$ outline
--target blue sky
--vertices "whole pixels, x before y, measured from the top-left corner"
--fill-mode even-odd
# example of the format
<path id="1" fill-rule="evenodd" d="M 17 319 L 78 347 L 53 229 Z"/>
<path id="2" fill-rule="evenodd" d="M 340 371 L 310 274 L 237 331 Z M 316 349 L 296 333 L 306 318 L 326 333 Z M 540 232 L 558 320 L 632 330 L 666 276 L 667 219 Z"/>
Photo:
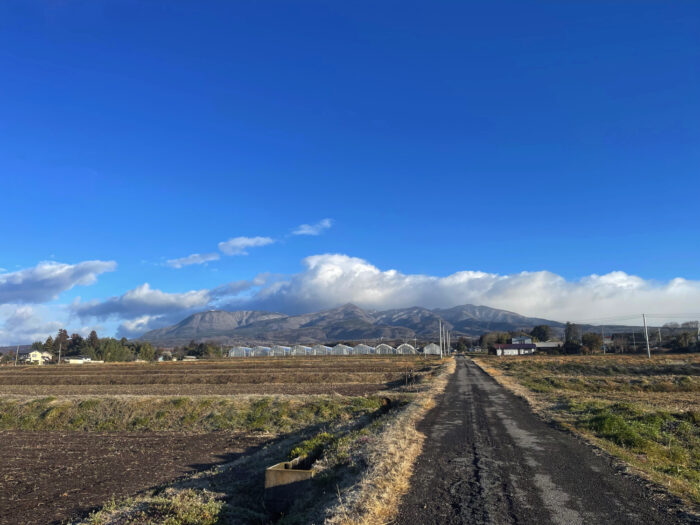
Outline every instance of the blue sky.
<path id="1" fill-rule="evenodd" d="M 354 301 L 368 307 L 394 307 L 414 300 L 434 307 L 477 301 L 527 314 L 590 317 L 638 310 L 631 288 L 649 292 L 649 307 L 686 312 L 700 301 L 697 193 L 700 189 L 700 6 L 693 2 L 334 2 L 9 2 L 0 6 L 0 174 L 2 181 L 0 268 L 0 342 L 41 335 L 61 323 L 80 331 L 93 326 L 134 336 L 123 325 L 141 318 L 140 330 L 166 323 L 194 310 L 223 305 L 302 310 Z M 154 298 L 133 309 L 100 306 L 146 284 L 173 304 L 165 310 Z M 512 281 L 523 272 L 533 281 L 548 275 L 558 283 L 538 288 L 539 302 L 492 284 Z M 223 254 L 218 243 L 239 237 L 272 239 L 240 256 Z M 178 308 L 186 292 L 216 289 L 233 281 L 244 291 L 215 300 L 212 294 Z M 55 292 L 39 299 L 33 294 L 61 264 L 88 272 L 60 278 Z M 441 291 L 445 278 L 462 271 L 484 272 L 492 280 Z M 577 310 L 562 306 L 594 276 L 608 276 L 603 289 L 591 293 Z M 174 268 L 166 261 L 216 252 L 218 260 Z M 354 281 L 357 259 L 369 277 L 377 272 L 390 282 Z M 313 225 L 330 218 L 318 235 L 293 235 L 301 224 Z M 335 294 L 322 295 L 329 275 L 337 275 Z M 413 276 L 426 277 L 426 292 L 415 291 Z M 671 291 L 675 277 L 684 279 L 682 298 Z M 84 261 L 101 261 L 109 266 L 79 267 Z M 610 295 L 616 299 L 608 307 L 595 302 Z M 404 279 L 399 286 L 387 272 L 392 269 Z M 327 256 L 308 265 L 308 256 Z"/>

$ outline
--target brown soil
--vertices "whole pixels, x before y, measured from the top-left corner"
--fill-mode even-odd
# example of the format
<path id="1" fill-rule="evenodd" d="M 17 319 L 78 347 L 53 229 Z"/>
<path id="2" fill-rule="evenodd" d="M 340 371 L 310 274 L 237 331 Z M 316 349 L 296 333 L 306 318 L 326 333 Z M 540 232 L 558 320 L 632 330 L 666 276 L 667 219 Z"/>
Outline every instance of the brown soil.
<path id="1" fill-rule="evenodd" d="M 209 468 L 215 464 L 232 460 L 244 453 L 251 452 L 266 439 L 261 437 L 223 432 L 206 434 L 138 432 L 113 433 L 2 431 L 0 437 L 3 448 L 0 464 L 0 525 L 56 524 L 87 514 L 90 510 L 102 505 L 112 497 L 119 499 L 162 484 L 189 473 Z"/>
<path id="2" fill-rule="evenodd" d="M 335 394 L 350 396 L 359 396 L 391 389 L 391 385 L 384 383 L 365 383 L 333 384 L 311 383 L 289 384 L 247 384 L 239 385 L 235 384 L 215 385 L 197 384 L 175 385 L 146 384 L 140 385 L 10 385 L 0 386 L 0 395 L 7 396 L 33 397 L 38 396 L 82 396 L 86 395 L 113 396 L 129 395 L 144 396 L 208 396 L 245 394 L 262 395 L 302 395 Z"/>

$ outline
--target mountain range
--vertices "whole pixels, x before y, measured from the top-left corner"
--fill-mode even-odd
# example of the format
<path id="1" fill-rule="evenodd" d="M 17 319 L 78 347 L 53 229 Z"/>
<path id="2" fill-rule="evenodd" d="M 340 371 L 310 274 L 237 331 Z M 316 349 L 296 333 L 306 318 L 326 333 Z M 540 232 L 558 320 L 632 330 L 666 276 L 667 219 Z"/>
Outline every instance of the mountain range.
<path id="1" fill-rule="evenodd" d="M 546 324 L 560 330 L 564 324 L 544 319 L 527 317 L 515 313 L 484 306 L 464 305 L 446 309 L 430 309 L 415 307 L 382 311 L 367 311 L 350 303 L 340 307 L 313 313 L 294 315 L 262 311 L 233 311 L 213 310 L 194 314 L 174 325 L 150 331 L 138 339 L 156 344 L 172 346 L 186 344 L 193 340 L 198 342 L 209 341 L 224 344 L 308 344 L 358 340 L 389 340 L 434 339 L 438 337 L 439 320 L 443 322 L 453 334 L 453 340 L 460 336 L 477 336 L 490 331 L 528 330 L 539 324 Z"/>

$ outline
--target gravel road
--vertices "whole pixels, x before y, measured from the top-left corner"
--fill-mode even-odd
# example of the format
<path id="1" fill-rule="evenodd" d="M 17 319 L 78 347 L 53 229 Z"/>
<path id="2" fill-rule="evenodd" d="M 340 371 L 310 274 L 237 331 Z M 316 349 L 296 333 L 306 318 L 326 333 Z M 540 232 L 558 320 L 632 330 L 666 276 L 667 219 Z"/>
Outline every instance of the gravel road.
<path id="1" fill-rule="evenodd" d="M 552 427 L 533 414 L 525 402 L 502 387 L 469 360 L 458 357 L 457 368 L 436 406 L 417 428 L 427 436 L 423 454 L 418 458 L 409 493 L 404 497 L 395 523 L 418 525 L 457 523 L 480 524 L 663 524 L 698 523 L 697 519 L 683 512 L 676 502 L 615 467 L 610 459 L 570 434 Z"/>

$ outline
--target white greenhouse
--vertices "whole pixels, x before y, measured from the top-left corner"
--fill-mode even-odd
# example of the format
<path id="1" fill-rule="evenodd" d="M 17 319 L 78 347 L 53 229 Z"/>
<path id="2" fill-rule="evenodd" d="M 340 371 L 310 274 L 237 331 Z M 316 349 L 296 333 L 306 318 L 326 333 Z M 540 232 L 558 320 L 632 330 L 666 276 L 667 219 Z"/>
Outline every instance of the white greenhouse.
<path id="1" fill-rule="evenodd" d="M 290 354 L 291 350 L 291 348 L 287 346 L 275 345 L 271 347 L 271 351 L 270 355 L 277 357 L 285 357 L 285 356 Z"/>
<path id="2" fill-rule="evenodd" d="M 354 355 L 363 355 L 374 354 L 375 352 L 375 348 L 365 344 L 359 344 L 354 347 L 353 352 Z"/>
<path id="3" fill-rule="evenodd" d="M 334 355 L 351 355 L 352 353 L 352 347 L 342 344 L 338 344 L 331 349 L 331 354 Z"/>
<path id="4" fill-rule="evenodd" d="M 252 348 L 241 346 L 236 346 L 229 349 L 228 353 L 228 357 L 246 357 L 251 355 Z"/>
<path id="5" fill-rule="evenodd" d="M 423 350 L 423 354 L 426 355 L 439 355 L 441 354 L 439 345 L 434 343 L 430 343 L 424 347 Z"/>
<path id="6" fill-rule="evenodd" d="M 375 349 L 376 354 L 384 354 L 382 355 L 396 354 L 396 350 L 391 346 L 387 344 L 382 343 L 382 344 L 377 345 Z"/>
<path id="7" fill-rule="evenodd" d="M 411 345 L 407 343 L 406 343 L 399 345 L 396 350 L 396 353 L 402 355 L 409 355 L 416 354 L 416 352 L 415 348 Z"/>
<path id="8" fill-rule="evenodd" d="M 253 356 L 257 357 L 262 356 L 269 356 L 271 351 L 270 347 L 262 346 L 255 346 L 251 351 L 250 355 Z"/>
<path id="9" fill-rule="evenodd" d="M 312 347 L 312 355 L 330 355 L 332 350 L 331 347 L 325 346 L 326 345 L 317 344 Z"/>
<path id="10" fill-rule="evenodd" d="M 299 345 L 294 345 L 291 349 L 290 355 L 295 356 L 300 356 L 311 355 L 312 353 L 312 348 L 307 346 Z"/>

